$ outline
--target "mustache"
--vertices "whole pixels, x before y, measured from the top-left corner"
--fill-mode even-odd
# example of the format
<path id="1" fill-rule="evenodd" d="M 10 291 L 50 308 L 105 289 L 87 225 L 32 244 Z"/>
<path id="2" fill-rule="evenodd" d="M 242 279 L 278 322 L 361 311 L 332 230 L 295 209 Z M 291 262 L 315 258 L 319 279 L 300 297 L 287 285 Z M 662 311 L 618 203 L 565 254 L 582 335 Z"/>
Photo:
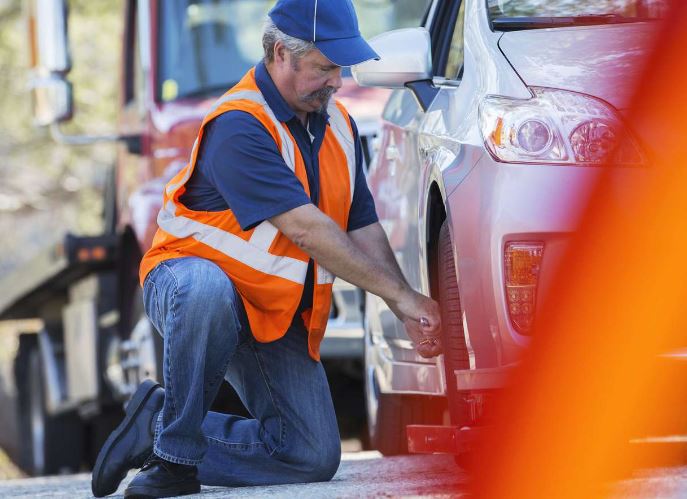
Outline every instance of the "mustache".
<path id="1" fill-rule="evenodd" d="M 335 87 L 328 86 L 322 88 L 303 97 L 302 100 L 306 102 L 311 102 L 317 100 L 319 100 L 326 103 L 337 90 Z"/>

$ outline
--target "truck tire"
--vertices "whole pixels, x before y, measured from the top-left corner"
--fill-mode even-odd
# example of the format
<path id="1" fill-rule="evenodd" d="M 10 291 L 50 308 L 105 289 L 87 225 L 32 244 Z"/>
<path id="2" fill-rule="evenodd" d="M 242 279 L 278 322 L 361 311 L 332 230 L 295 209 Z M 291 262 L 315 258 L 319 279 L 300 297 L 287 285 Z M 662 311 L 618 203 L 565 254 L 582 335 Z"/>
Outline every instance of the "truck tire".
<path id="1" fill-rule="evenodd" d="M 35 476 L 77 472 L 80 470 L 83 451 L 83 426 L 78 414 L 74 412 L 53 416 L 47 413 L 45 401 L 46 395 L 42 364 L 37 339 L 32 334 L 20 337 L 20 346 L 15 362 L 15 380 L 18 393 L 18 408 L 19 465 L 27 473 Z"/>
<path id="2" fill-rule="evenodd" d="M 93 469 L 97 456 L 100 450 L 109 436 L 123 420 L 125 416 L 122 406 L 119 404 L 102 407 L 100 415 L 91 418 L 86 426 L 85 431 L 86 444 L 84 450 L 84 462 L 87 469 Z"/>
<path id="3" fill-rule="evenodd" d="M 438 298 L 442 320 L 441 336 L 444 352 L 444 365 L 447 390 L 447 397 L 451 424 L 460 428 L 472 424 L 469 407 L 464 394 L 457 391 L 457 385 L 454 371 L 460 369 L 469 369 L 469 360 L 463 327 L 462 313 L 456 268 L 455 269 L 454 251 L 447 221 L 444 221 L 441 227 L 437 247 L 437 253 Z M 466 453 L 459 451 L 455 458 L 457 465 L 466 466 Z"/>
<path id="4" fill-rule="evenodd" d="M 129 338 L 134 340 L 139 345 L 137 375 L 139 384 L 146 379 L 152 379 L 159 383 L 164 387 L 163 364 L 164 350 L 164 341 L 161 335 L 149 319 L 144 311 L 143 292 L 139 285 L 133 291 L 133 298 L 131 302 L 131 309 L 129 313 L 133 320 L 131 326 Z"/>

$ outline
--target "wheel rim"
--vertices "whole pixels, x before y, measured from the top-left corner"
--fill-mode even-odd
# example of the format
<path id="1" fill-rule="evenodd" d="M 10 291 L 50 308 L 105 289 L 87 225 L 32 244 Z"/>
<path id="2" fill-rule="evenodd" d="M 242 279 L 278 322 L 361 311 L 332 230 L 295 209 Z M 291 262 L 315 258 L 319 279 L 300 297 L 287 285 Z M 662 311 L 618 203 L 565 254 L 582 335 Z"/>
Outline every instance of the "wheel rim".
<path id="1" fill-rule="evenodd" d="M 38 475 L 43 472 L 45 464 L 44 454 L 45 442 L 45 421 L 43 411 L 43 390 L 42 383 L 40 378 L 41 374 L 38 352 L 34 351 L 31 356 L 30 369 L 31 367 L 30 380 L 30 420 L 31 442 L 32 462 L 34 470 Z"/>

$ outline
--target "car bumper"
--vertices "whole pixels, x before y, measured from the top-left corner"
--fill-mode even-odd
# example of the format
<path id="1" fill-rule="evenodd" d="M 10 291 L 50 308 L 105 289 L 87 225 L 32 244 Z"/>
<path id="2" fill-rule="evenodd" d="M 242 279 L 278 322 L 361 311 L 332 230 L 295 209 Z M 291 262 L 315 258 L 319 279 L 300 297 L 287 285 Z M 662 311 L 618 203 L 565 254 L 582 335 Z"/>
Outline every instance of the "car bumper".
<path id="1" fill-rule="evenodd" d="M 504 256 L 506 245 L 510 242 L 543 243 L 543 253 L 538 282 L 535 307 L 540 306 L 556 275 L 556 270 L 570 246 L 572 236 L 602 171 L 599 167 L 540 165 L 509 165 L 497 162 L 485 154 L 469 174 L 448 196 L 448 213 L 457 262 L 462 312 L 470 362 L 469 369 L 457 373 L 459 384 L 467 389 L 503 387 L 503 371 L 518 362 L 524 348 L 530 343 L 530 337 L 517 331 L 509 317 L 504 280 L 505 271 Z M 612 189 L 608 194 L 620 204 L 646 176 L 646 169 L 614 168 L 612 172 Z"/>

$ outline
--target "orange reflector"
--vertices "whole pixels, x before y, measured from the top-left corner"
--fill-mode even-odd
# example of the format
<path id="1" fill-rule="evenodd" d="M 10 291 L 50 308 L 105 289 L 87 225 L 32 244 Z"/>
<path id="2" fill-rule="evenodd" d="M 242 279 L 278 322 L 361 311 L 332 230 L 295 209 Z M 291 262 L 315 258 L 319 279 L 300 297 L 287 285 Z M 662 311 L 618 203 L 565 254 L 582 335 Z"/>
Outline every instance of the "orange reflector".
<path id="1" fill-rule="evenodd" d="M 496 126 L 493 132 L 491 137 L 493 142 L 495 146 L 501 146 L 502 144 L 503 119 L 500 116 L 497 120 Z"/>
<path id="2" fill-rule="evenodd" d="M 104 247 L 100 246 L 97 246 L 91 249 L 91 257 L 95 260 L 101 260 L 105 259 L 106 255 L 106 251 Z"/>
<path id="3" fill-rule="evenodd" d="M 80 261 L 86 261 L 90 259 L 90 250 L 87 248 L 80 248 L 77 253 L 77 259 Z"/>
<path id="4" fill-rule="evenodd" d="M 505 291 L 509 317 L 514 328 L 521 334 L 529 333 L 533 322 L 539 274 L 544 247 L 543 243 L 513 242 L 506 245 L 504 256 L 505 272 Z"/>

